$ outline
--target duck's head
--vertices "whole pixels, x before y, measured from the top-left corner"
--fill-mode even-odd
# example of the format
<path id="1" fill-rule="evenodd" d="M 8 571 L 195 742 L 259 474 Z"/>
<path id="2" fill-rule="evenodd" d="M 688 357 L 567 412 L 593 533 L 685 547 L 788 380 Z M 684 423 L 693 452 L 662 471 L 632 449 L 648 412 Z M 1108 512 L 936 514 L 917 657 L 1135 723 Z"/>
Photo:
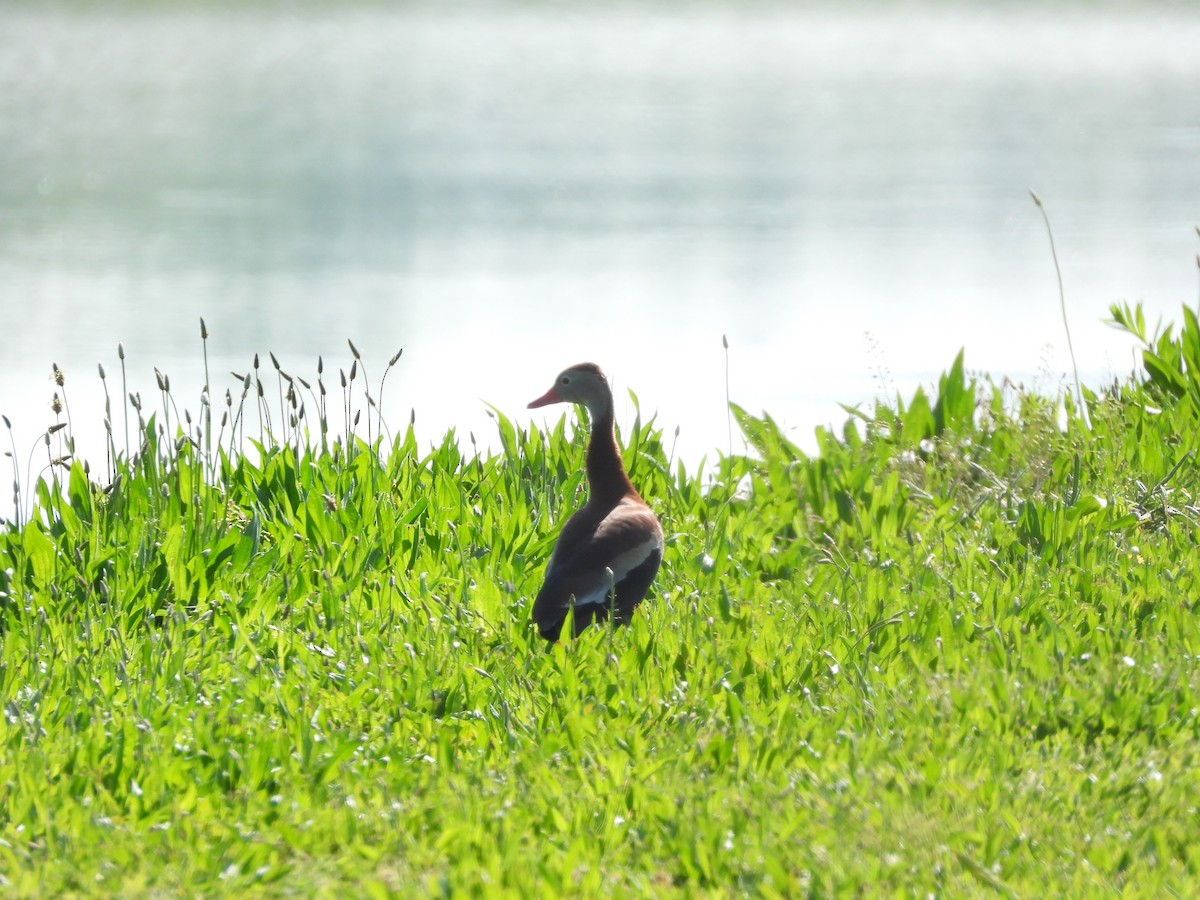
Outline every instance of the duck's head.
<path id="1" fill-rule="evenodd" d="M 536 408 L 559 402 L 577 403 L 586 406 L 594 419 L 609 409 L 612 401 L 612 394 L 606 377 L 600 367 L 593 363 L 581 363 L 563 370 L 557 377 L 552 387 L 543 395 L 528 404 L 528 408 Z"/>

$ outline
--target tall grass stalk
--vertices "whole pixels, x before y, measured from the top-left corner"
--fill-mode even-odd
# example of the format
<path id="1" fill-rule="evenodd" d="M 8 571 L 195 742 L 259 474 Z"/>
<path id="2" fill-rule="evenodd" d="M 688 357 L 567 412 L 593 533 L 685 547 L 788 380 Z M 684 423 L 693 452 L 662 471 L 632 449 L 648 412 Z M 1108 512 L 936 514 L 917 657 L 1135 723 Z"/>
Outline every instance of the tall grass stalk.
<path id="1" fill-rule="evenodd" d="M 1090 427 L 1090 421 L 1088 411 L 1084 399 L 1071 337 L 1065 301 L 1065 294 L 1061 270 L 1057 256 L 1051 225 L 1042 200 L 1035 191 L 1029 190 L 1032 198 L 1042 215 L 1047 232 L 1055 270 L 1060 298 L 1060 306 L 1067 340 L 1069 355 L 1071 360 L 1075 387 L 1076 399 L 1084 427 Z"/>
<path id="2" fill-rule="evenodd" d="M 111 399 L 108 387 L 106 370 L 102 362 L 97 362 L 97 368 L 104 395 L 104 418 L 105 440 L 106 474 L 109 484 L 115 476 L 115 469 L 117 454 L 113 430 L 112 411 Z"/>
<path id="3" fill-rule="evenodd" d="M 17 459 L 17 452 L 11 422 L 6 415 L 0 415 L 8 434 L 10 449 L 4 453 L 11 459 L 12 475 L 12 498 L 14 510 L 14 522 L 22 522 L 21 483 L 19 467 Z"/>
<path id="4" fill-rule="evenodd" d="M 363 387 L 363 395 L 367 403 L 368 411 L 375 404 L 370 395 L 370 383 L 365 363 L 361 355 L 352 340 L 346 339 L 354 360 L 351 375 L 351 381 L 353 381 L 356 367 L 362 367 Z M 366 441 L 368 445 L 372 444 L 371 421 L 372 416 L 368 415 L 367 424 L 367 434 Z"/>
<path id="5" fill-rule="evenodd" d="M 204 377 L 204 382 L 202 390 L 202 416 L 204 435 L 204 454 L 209 467 L 210 477 L 215 477 L 215 462 L 212 457 L 212 412 L 210 378 L 207 345 L 209 334 L 204 318 L 200 317 L 199 321 L 202 346 Z"/>
<path id="6" fill-rule="evenodd" d="M 722 344 L 724 353 L 725 371 L 725 400 L 727 424 L 728 454 L 733 456 L 732 418 L 730 386 L 730 372 L 729 343 L 726 335 L 722 333 Z"/>
<path id="7" fill-rule="evenodd" d="M 390 436 L 390 429 L 387 429 L 383 412 L 384 406 L 384 389 L 388 374 L 394 368 L 401 358 L 403 353 L 403 348 L 400 348 L 389 360 L 384 373 L 380 380 L 378 407 L 380 433 L 382 437 L 383 430 L 387 430 Z"/>
<path id="8" fill-rule="evenodd" d="M 130 453 L 129 434 L 130 436 L 129 425 L 128 406 L 125 402 L 125 398 L 129 397 L 126 368 L 125 363 L 125 351 L 122 343 L 118 343 L 117 351 L 121 369 L 122 395 L 123 400 L 122 405 L 124 416 L 125 446 L 125 454 L 127 458 Z"/>

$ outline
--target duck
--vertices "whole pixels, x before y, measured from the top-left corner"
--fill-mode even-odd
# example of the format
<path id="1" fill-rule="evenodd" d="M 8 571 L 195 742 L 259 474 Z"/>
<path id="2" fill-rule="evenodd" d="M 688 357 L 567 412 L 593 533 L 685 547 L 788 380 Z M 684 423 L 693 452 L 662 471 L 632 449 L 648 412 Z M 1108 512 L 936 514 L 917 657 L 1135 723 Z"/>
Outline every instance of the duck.
<path id="1" fill-rule="evenodd" d="M 574 608 L 574 637 L 592 624 L 612 617 L 615 625 L 625 625 L 646 596 L 659 568 L 663 553 L 663 532 L 657 516 L 634 487 L 625 470 L 615 436 L 612 392 L 606 374 L 595 363 L 581 363 L 563 370 L 546 393 L 528 404 L 530 410 L 556 403 L 571 403 L 586 406 L 592 423 L 586 458 L 588 501 L 566 521 L 551 553 L 543 584 L 533 603 L 532 620 L 542 637 L 551 643 L 558 641 L 569 611 Z"/>

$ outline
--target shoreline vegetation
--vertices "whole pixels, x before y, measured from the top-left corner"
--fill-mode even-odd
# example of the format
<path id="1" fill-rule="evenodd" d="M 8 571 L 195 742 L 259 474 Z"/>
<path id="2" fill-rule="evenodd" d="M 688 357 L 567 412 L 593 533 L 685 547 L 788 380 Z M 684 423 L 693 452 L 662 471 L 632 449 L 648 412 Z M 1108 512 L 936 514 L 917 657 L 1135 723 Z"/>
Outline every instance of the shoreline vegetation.
<path id="1" fill-rule="evenodd" d="M 1047 398 L 966 370 L 961 352 L 933 389 L 850 413 L 844 430 L 818 429 L 816 454 L 799 451 L 771 418 L 730 406 L 751 453 L 720 455 L 689 471 L 655 423 L 638 418 L 619 436 L 630 475 L 663 521 L 668 543 L 656 588 L 626 629 L 596 628 L 547 650 L 529 623 L 529 609 L 559 524 L 584 491 L 582 426 L 519 427 L 494 409 L 501 450 L 469 452 L 453 432 L 428 449 L 378 415 L 392 360 L 372 379 L 353 344 L 351 368 L 306 380 L 273 362 L 238 374 L 242 393 L 202 399 L 198 414 L 179 409 L 162 374 L 158 406 L 124 390 L 123 373 L 105 373 L 108 454 L 92 468 L 73 456 L 65 381 L 60 422 L 44 434 L 45 469 L 32 482 L 12 446 L 16 517 L 0 524 L 0 884 L 17 894 L 477 894 L 700 894 L 1191 895 L 1200 883 L 1196 809 L 1200 808 L 1200 517 L 1196 439 L 1200 407 L 1200 324 L 1186 307 L 1179 326 L 1148 330 L 1140 307 L 1113 306 L 1111 322 L 1140 343 L 1143 370 L 1106 388 Z"/>

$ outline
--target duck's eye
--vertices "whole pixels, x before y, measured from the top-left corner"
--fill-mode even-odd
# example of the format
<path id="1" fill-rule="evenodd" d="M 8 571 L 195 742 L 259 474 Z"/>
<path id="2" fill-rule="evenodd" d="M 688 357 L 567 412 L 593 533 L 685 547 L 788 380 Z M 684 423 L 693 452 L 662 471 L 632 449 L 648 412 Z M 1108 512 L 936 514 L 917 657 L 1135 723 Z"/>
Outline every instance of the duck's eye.
<path id="1" fill-rule="evenodd" d="M 559 383 L 564 386 L 570 384 L 571 379 L 568 375 L 564 375 L 560 377 Z"/>

